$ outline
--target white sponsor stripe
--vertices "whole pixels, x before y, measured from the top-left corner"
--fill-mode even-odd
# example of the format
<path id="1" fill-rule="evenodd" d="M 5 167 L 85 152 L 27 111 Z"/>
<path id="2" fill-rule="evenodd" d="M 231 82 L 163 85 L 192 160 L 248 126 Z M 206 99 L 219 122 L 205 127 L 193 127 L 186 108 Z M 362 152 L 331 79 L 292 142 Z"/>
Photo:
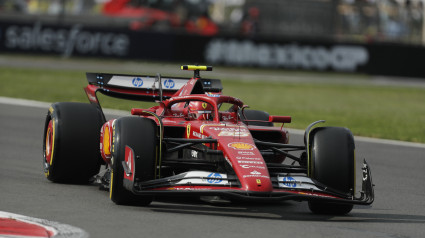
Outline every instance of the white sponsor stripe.
<path id="1" fill-rule="evenodd" d="M 402 146 L 420 148 L 425 148 L 425 144 L 419 143 L 401 141 L 384 139 L 372 138 L 357 136 L 355 136 L 355 140 L 357 141 L 373 143 L 377 143 L 389 145 Z M 32 100 L 14 98 L 4 97 L 0 97 L 0 103 L 5 104 L 21 106 L 25 106 L 39 108 L 44 108 L 48 109 L 52 103 L 43 102 Z M 125 111 L 110 109 L 102 109 L 106 114 L 119 115 L 129 115 L 129 112 Z M 304 130 L 294 129 L 289 128 L 288 130 L 291 134 L 300 135 L 304 135 Z"/>
<path id="2" fill-rule="evenodd" d="M 83 230 L 79 228 L 65 224 L 63 224 L 56 222 L 43 219 L 35 218 L 17 214 L 0 211 L 0 218 L 7 218 L 14 219 L 19 221 L 37 225 L 42 227 L 48 230 L 53 232 L 54 234 L 51 238 L 88 238 L 89 234 Z M 10 236 L 13 237 L 20 237 L 18 236 Z M 29 236 L 21 236 L 24 237 L 31 237 Z"/>
<path id="3" fill-rule="evenodd" d="M 228 185 L 229 183 L 227 179 L 227 174 L 215 173 L 216 172 L 195 171 L 190 171 L 192 172 L 187 172 L 182 180 L 176 183 L 180 185 L 185 184 L 196 184 L 215 185 L 219 184 L 222 185 Z M 196 178 L 199 177 L 201 178 Z"/>
<path id="4" fill-rule="evenodd" d="M 119 86 L 123 87 L 132 88 L 151 89 L 152 87 L 159 88 L 159 82 L 156 82 L 156 77 L 138 76 L 112 76 L 111 80 L 108 83 L 108 85 L 113 86 Z M 162 78 L 163 90 L 177 90 L 184 86 L 189 80 L 184 79 L 166 78 Z"/>

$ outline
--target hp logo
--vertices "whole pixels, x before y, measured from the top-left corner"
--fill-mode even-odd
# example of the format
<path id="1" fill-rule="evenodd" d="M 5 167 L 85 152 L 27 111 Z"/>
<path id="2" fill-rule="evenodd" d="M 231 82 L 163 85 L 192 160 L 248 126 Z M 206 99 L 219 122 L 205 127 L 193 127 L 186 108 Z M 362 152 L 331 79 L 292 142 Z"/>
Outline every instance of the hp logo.
<path id="1" fill-rule="evenodd" d="M 207 179 L 207 182 L 209 183 L 213 183 L 215 184 L 220 183 L 224 180 L 222 180 L 222 176 L 218 173 L 212 173 L 207 176 L 210 179 Z"/>
<path id="2" fill-rule="evenodd" d="M 175 87 L 175 82 L 171 79 L 166 79 L 163 84 L 164 84 L 164 87 L 168 89 L 171 89 Z"/>
<path id="3" fill-rule="evenodd" d="M 294 178 L 290 177 L 283 177 L 283 185 L 287 187 L 294 187 L 292 188 L 296 187 L 296 180 Z"/>
<path id="4" fill-rule="evenodd" d="M 141 78 L 137 77 L 132 80 L 132 84 L 136 87 L 142 87 L 143 84 L 143 80 Z"/>

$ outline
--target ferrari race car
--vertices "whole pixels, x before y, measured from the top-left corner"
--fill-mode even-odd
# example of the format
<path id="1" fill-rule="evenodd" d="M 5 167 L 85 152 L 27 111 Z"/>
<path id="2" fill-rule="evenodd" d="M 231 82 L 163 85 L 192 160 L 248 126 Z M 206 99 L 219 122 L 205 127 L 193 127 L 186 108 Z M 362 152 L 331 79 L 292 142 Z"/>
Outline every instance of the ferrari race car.
<path id="1" fill-rule="evenodd" d="M 258 202 L 288 200 L 307 201 L 312 212 L 323 214 L 345 214 L 351 211 L 354 204 L 369 205 L 375 200 L 370 168 L 364 160 L 362 171 L 362 189 L 359 196 L 355 196 L 355 147 L 352 133 L 347 128 L 333 127 L 319 127 L 320 120 L 308 126 L 305 132 L 303 145 L 288 144 L 289 135 L 283 124 L 291 122 L 291 117 L 270 115 L 264 111 L 251 110 L 240 100 L 234 97 L 222 95 L 221 80 L 201 78 L 200 71 L 211 71 L 213 67 L 186 65 L 181 69 L 194 71 L 194 77 L 187 78 L 155 76 L 123 75 L 100 73 L 87 73 L 88 85 L 85 90 L 90 103 L 61 102 L 52 104 L 47 113 L 44 132 L 43 155 L 44 173 L 48 180 L 61 183 L 84 183 L 95 182 L 109 192 L 111 200 L 117 204 L 149 205 L 155 196 L 188 195 L 222 198 L 231 201 L 241 200 Z M 110 96 L 126 99 L 157 102 L 157 106 L 145 109 L 133 108 L 130 115 L 107 121 L 97 98 L 97 92 Z M 99 173 L 101 165 L 105 165 L 104 173 Z M 282 123 L 281 127 L 275 127 L 273 123 Z"/>

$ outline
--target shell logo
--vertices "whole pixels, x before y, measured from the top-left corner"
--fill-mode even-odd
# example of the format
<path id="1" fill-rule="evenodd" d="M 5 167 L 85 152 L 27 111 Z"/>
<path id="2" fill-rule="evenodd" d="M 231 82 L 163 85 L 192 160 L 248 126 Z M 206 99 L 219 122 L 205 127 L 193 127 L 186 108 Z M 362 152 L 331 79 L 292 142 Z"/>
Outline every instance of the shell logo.
<path id="1" fill-rule="evenodd" d="M 228 147 L 233 148 L 239 150 L 252 150 L 256 147 L 254 145 L 247 143 L 237 142 L 233 142 L 228 144 Z"/>

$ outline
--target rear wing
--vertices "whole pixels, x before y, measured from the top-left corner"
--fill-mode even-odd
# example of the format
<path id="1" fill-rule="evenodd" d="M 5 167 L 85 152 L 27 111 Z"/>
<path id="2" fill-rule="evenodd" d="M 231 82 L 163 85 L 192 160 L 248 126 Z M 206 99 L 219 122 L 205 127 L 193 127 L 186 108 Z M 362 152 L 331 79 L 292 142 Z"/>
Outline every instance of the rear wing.
<path id="1" fill-rule="evenodd" d="M 174 95 L 179 90 L 190 80 L 190 78 L 186 78 L 162 76 L 159 74 L 156 76 L 150 76 L 117 74 L 97 73 L 85 73 L 89 84 L 85 90 L 91 102 L 98 103 L 95 93 L 98 91 L 106 95 L 126 99 L 145 101 L 153 101 L 167 99 Z M 221 92 L 223 88 L 220 79 L 209 79 L 199 78 L 196 84 L 200 83 L 197 91 L 210 92 Z"/>

